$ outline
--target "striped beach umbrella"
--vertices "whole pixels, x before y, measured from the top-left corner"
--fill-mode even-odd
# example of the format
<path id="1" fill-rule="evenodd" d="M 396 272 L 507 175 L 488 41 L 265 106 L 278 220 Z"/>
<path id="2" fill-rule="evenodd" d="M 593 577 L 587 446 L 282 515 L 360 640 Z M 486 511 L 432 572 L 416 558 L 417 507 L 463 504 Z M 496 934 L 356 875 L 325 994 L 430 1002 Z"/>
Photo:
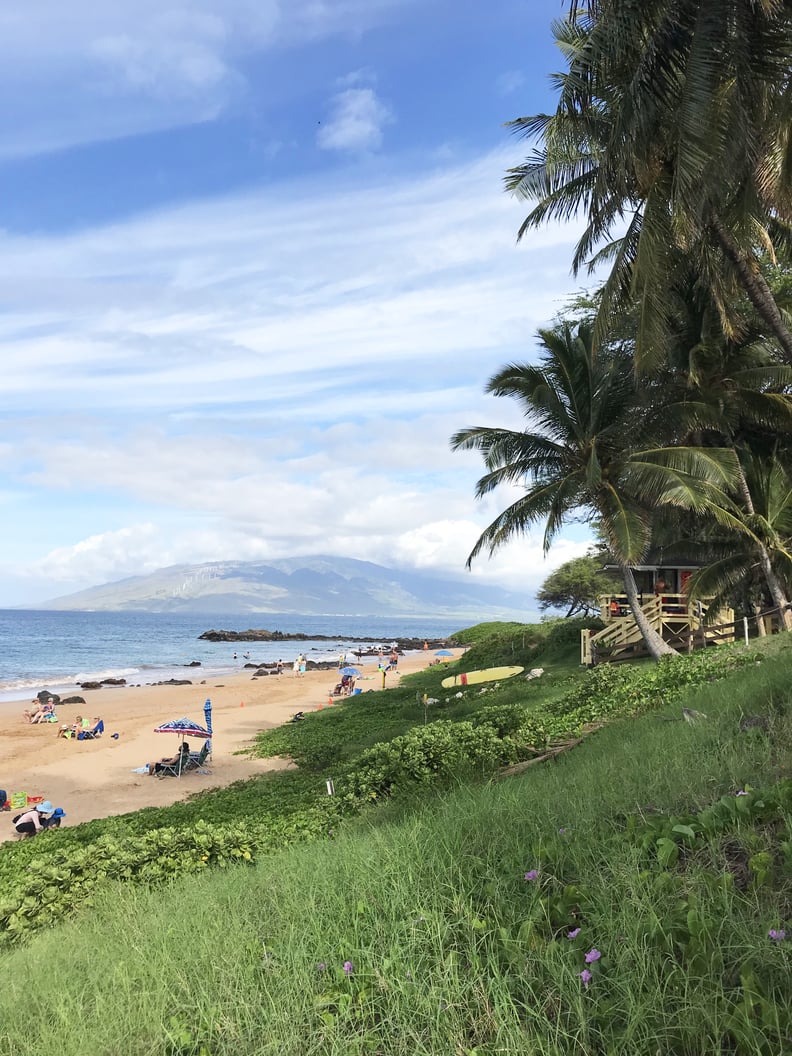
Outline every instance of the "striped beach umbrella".
<path id="1" fill-rule="evenodd" d="M 157 726 L 154 731 L 156 733 L 167 733 L 176 734 L 181 739 L 188 737 L 197 737 L 206 739 L 208 741 L 211 735 L 209 730 L 190 719 L 184 717 L 182 718 L 168 721 Z M 180 752 L 179 759 L 179 776 L 181 776 L 183 758 Z"/>
<path id="2" fill-rule="evenodd" d="M 184 737 L 199 737 L 207 739 L 212 735 L 209 730 L 194 721 L 184 717 L 184 718 L 172 720 L 161 724 L 155 728 L 154 733 L 172 733 Z"/>
<path id="3" fill-rule="evenodd" d="M 212 708 L 211 699 L 207 698 L 204 705 L 205 724 L 211 738 L 212 730 Z M 208 741 L 208 749 L 210 754 L 212 749 L 211 740 Z"/>

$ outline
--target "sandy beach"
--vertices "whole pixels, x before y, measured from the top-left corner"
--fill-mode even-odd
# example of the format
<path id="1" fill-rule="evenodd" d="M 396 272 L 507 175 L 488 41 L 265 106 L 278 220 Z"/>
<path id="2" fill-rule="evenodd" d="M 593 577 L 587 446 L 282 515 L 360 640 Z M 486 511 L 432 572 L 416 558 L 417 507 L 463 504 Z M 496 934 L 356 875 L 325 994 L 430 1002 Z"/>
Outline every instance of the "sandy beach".
<path id="1" fill-rule="evenodd" d="M 248 672 L 216 683 L 199 679 L 187 686 L 106 687 L 93 691 L 74 690 L 85 698 L 86 705 L 60 705 L 56 710 L 60 723 L 31 725 L 22 719 L 22 712 L 30 706 L 29 699 L 0 705 L 0 786 L 8 792 L 25 791 L 30 796 L 43 796 L 66 811 L 68 825 L 152 806 L 168 805 L 203 789 L 219 787 L 264 771 L 289 767 L 289 760 L 275 759 L 262 760 L 235 753 L 251 744 L 257 732 L 284 723 L 298 710 L 309 711 L 328 706 L 328 696 L 337 679 L 334 671 L 309 672 L 300 678 L 287 669 L 282 675 L 253 680 Z M 204 724 L 204 701 L 212 699 L 213 747 L 211 774 L 190 773 L 181 778 L 158 778 L 132 772 L 147 762 L 177 753 L 180 738 L 152 732 L 157 724 L 184 716 Z M 59 724 L 74 721 L 77 715 L 104 719 L 106 734 L 94 741 L 58 738 Z M 388 674 L 386 689 L 397 685 L 401 674 L 423 669 L 430 661 L 430 655 L 414 654 L 399 658 L 400 675 Z M 381 679 L 374 667 L 365 667 L 357 686 L 363 690 L 381 691 Z M 0 814 L 0 843 L 15 837 L 10 812 Z M 190 745 L 197 750 L 201 743 L 197 740 Z"/>

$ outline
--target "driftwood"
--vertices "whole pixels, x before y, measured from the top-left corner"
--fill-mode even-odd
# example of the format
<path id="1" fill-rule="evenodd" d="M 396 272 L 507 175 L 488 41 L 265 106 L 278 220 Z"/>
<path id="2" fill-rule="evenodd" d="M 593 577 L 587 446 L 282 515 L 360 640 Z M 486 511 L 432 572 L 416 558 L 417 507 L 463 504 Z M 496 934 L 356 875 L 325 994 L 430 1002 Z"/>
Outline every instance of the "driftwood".
<path id="1" fill-rule="evenodd" d="M 498 779 L 519 775 L 532 765 L 550 760 L 567 751 L 581 744 L 587 736 L 603 727 L 606 723 L 592 723 L 584 727 L 581 736 L 572 740 L 556 746 L 530 759 L 514 764 L 499 771 L 495 776 Z"/>

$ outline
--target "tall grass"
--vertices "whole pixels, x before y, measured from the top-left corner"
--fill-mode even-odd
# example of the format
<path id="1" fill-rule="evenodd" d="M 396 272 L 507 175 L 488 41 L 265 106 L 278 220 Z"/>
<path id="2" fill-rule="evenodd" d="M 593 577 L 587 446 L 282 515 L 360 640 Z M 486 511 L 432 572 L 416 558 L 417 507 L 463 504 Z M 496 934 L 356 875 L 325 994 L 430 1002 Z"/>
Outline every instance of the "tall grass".
<path id="1" fill-rule="evenodd" d="M 493 1056 L 497 1053 L 586 1056 L 737 1053 L 776 1056 L 784 1051 L 790 1023 L 790 944 L 770 942 L 766 932 L 792 915 L 792 890 L 788 876 L 769 887 L 729 882 L 730 842 L 715 839 L 704 857 L 673 873 L 652 871 L 638 845 L 624 836 L 626 815 L 698 810 L 724 794 L 789 777 L 791 660 L 784 655 L 697 690 L 684 702 L 709 716 L 694 726 L 683 721 L 679 707 L 607 728 L 552 764 L 537 766 L 520 777 L 430 798 L 407 812 L 403 803 L 353 823 L 331 842 L 298 846 L 253 868 L 191 878 L 152 893 L 115 887 L 78 920 L 36 937 L 26 949 L 0 956 L 0 1055 L 5 1056 L 225 1056 L 232 1053 L 271 1055 Z M 679 943 L 692 911 L 701 918 L 701 939 L 694 952 Z M 769 731 L 739 732 L 742 714 L 768 715 Z M 600 950 L 588 988 L 580 978 L 586 951 Z M 748 830 L 732 838 L 756 847 L 771 834 Z M 762 992 L 753 1005 L 739 1003 L 754 985 Z M 749 1008 L 741 1021 L 734 1008 Z"/>

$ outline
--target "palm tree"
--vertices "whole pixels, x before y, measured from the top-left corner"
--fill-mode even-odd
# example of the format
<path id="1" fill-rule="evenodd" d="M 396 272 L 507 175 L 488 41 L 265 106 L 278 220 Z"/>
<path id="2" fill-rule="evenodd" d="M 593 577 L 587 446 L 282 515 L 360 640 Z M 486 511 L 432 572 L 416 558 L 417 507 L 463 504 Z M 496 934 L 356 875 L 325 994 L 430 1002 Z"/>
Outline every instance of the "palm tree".
<path id="1" fill-rule="evenodd" d="M 594 350 L 592 326 L 582 322 L 575 330 L 567 323 L 538 334 L 544 353 L 538 366 L 511 364 L 493 376 L 487 387 L 488 392 L 517 399 L 529 424 L 525 431 L 486 427 L 462 429 L 450 441 L 455 450 L 479 449 L 488 471 L 477 483 L 477 497 L 488 495 L 502 484 L 523 486 L 525 491 L 484 530 L 468 558 L 468 567 L 484 548 L 491 554 L 508 541 L 525 533 L 532 525 L 543 521 L 545 553 L 563 524 L 582 515 L 597 519 L 619 567 L 633 616 L 653 657 L 674 652 L 654 629 L 641 608 L 631 568 L 647 550 L 651 536 L 651 509 L 667 505 L 703 511 L 711 505 L 710 491 L 729 487 L 736 473 L 734 454 L 716 449 L 675 446 L 661 443 L 660 408 L 640 407 L 631 359 L 621 348 Z"/>
<path id="2" fill-rule="evenodd" d="M 732 449 L 736 458 L 735 503 L 724 495 L 720 503 L 743 521 L 736 544 L 738 551 L 751 550 L 787 629 L 792 631 L 792 619 L 787 590 L 770 550 L 777 549 L 777 535 L 755 505 L 744 465 L 754 465 L 752 476 L 761 493 L 766 493 L 752 450 L 763 441 L 772 462 L 777 460 L 778 437 L 792 434 L 792 400 L 787 392 L 792 384 L 792 367 L 777 364 L 761 335 L 746 332 L 740 341 L 731 340 L 723 333 L 711 302 L 695 294 L 692 281 L 677 313 L 678 325 L 671 344 L 667 370 L 644 382 L 651 387 L 661 387 L 666 400 L 679 401 L 669 407 L 669 414 L 678 416 L 678 433 L 686 431 L 681 424 L 687 417 L 697 443 L 708 442 Z"/>
<path id="3" fill-rule="evenodd" d="M 507 189 L 537 204 L 520 228 L 520 234 L 553 218 L 566 220 L 584 211 L 588 222 L 573 259 L 574 270 L 608 260 L 613 264 L 604 292 L 598 336 L 608 327 L 610 318 L 637 294 L 642 308 L 637 348 L 640 361 L 661 357 L 667 322 L 667 295 L 682 257 L 711 290 L 728 333 L 735 324 L 736 292 L 743 290 L 792 364 L 792 334 L 761 269 L 759 251 L 772 255 L 792 245 L 792 2 L 786 0 L 590 0 L 553 25 L 556 39 L 569 64 L 567 72 L 556 77 L 560 97 L 555 114 L 520 118 L 510 124 L 519 133 L 541 142 L 533 155 L 507 173 Z"/>
<path id="4" fill-rule="evenodd" d="M 789 579 L 792 574 L 792 479 L 779 458 L 754 457 L 744 453 L 740 489 L 750 511 L 747 521 L 748 532 L 711 536 L 706 544 L 708 563 L 691 578 L 689 588 L 691 596 L 713 595 L 719 601 L 760 576 L 768 583 L 774 604 L 781 609 L 782 617 L 789 614 L 786 599 L 773 590 L 772 583 Z M 773 572 L 768 578 L 768 565 Z"/>

